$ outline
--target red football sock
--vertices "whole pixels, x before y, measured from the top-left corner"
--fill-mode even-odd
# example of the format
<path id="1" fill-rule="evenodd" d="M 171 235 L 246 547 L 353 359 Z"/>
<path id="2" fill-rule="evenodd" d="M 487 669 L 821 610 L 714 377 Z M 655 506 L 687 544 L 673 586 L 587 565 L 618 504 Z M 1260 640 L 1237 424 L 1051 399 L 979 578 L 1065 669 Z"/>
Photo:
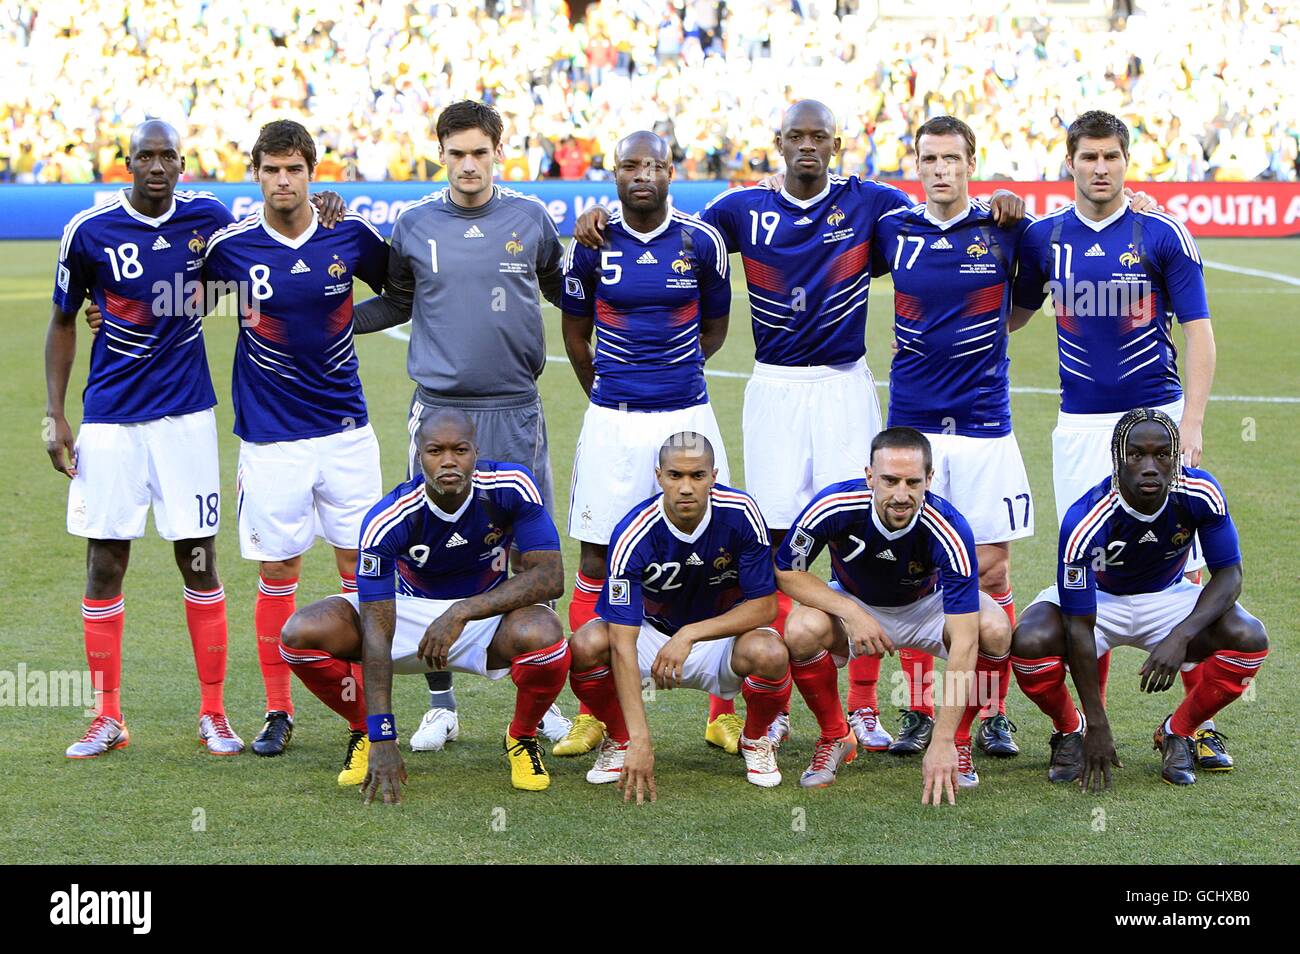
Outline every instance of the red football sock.
<path id="1" fill-rule="evenodd" d="M 516 739 L 528 736 L 535 736 L 541 719 L 563 689 L 570 667 L 571 655 L 567 640 L 561 638 L 558 642 L 542 649 L 516 656 L 510 666 L 511 677 L 517 688 L 514 715 L 509 728 L 509 734 Z"/>
<path id="2" fill-rule="evenodd" d="M 227 667 L 227 650 L 228 634 L 225 596 L 223 587 L 218 586 L 214 591 L 198 591 L 185 587 L 184 592 L 186 618 L 201 690 L 201 714 L 224 714 L 223 691 Z"/>
<path id="3" fill-rule="evenodd" d="M 1017 618 L 1013 591 L 1009 589 L 1003 593 L 989 593 L 1008 616 L 1012 632 L 1016 628 Z M 999 694 L 998 698 L 997 711 L 1005 716 L 1007 695 L 1011 682 L 1009 655 L 1007 661 L 999 678 L 998 687 Z"/>
<path id="4" fill-rule="evenodd" d="M 259 662 L 265 687 L 267 711 L 280 710 L 292 715 L 294 711 L 291 696 L 291 675 L 289 667 L 281 657 L 280 644 L 281 630 L 295 610 L 295 595 L 298 582 L 297 578 L 272 580 L 259 576 L 258 593 L 255 604 L 254 621 Z"/>
<path id="5" fill-rule="evenodd" d="M 852 657 L 848 663 L 849 687 L 847 699 L 847 709 L 851 712 L 867 707 L 879 711 L 877 688 L 881 664 L 881 655 Z"/>
<path id="6" fill-rule="evenodd" d="M 790 596 L 778 591 L 777 596 L 778 612 L 771 626 L 774 629 L 783 637 L 787 617 L 793 608 L 793 602 Z"/>
<path id="7" fill-rule="evenodd" d="M 978 652 L 974 674 L 974 683 L 967 692 L 973 691 L 973 698 L 969 696 L 955 734 L 956 744 L 969 744 L 971 740 L 970 729 L 976 715 L 986 711 L 990 714 L 996 711 L 994 707 L 998 693 L 999 681 L 1002 677 L 1002 673 L 1009 667 L 1010 658 L 1009 654 L 994 658 Z"/>
<path id="8" fill-rule="evenodd" d="M 356 593 L 358 590 L 356 578 L 355 574 L 346 574 L 340 573 L 340 593 L 345 594 Z"/>
<path id="9" fill-rule="evenodd" d="M 1101 701 L 1104 709 L 1107 701 L 1107 689 L 1111 660 L 1111 654 L 1109 650 L 1097 659 L 1098 681 Z"/>
<path id="10" fill-rule="evenodd" d="M 1185 690 L 1185 696 L 1190 695 L 1196 688 L 1199 684 L 1202 673 L 1202 669 L 1199 664 L 1190 669 L 1182 670 L 1180 674 Z"/>
<path id="11" fill-rule="evenodd" d="M 291 670 L 316 697 L 346 720 L 353 731 L 367 729 L 364 690 L 359 677 L 361 668 L 358 663 L 333 656 L 323 651 L 311 649 L 292 649 L 280 643 L 278 650 L 287 672 Z"/>
<path id="12" fill-rule="evenodd" d="M 746 716 L 742 733 L 745 738 L 754 739 L 765 737 L 769 727 L 779 712 L 788 711 L 792 682 L 789 670 L 780 680 L 773 681 L 752 675 L 746 677 L 743 682 L 742 693 L 746 703 Z"/>
<path id="13" fill-rule="evenodd" d="M 1081 724 L 1076 706 L 1066 686 L 1066 660 L 1061 657 L 1025 658 L 1013 657 L 1010 663 L 1022 692 L 1050 718 L 1056 731 L 1069 733 L 1077 730 Z"/>
<path id="14" fill-rule="evenodd" d="M 1001 593 L 988 593 L 998 604 L 1008 616 L 1012 630 L 1014 630 L 1017 620 L 1013 591 L 1010 589 Z"/>
<path id="15" fill-rule="evenodd" d="M 1172 731 L 1178 735 L 1192 736 L 1200 725 L 1239 697 L 1258 673 L 1268 651 L 1246 652 L 1219 649 L 1196 667 L 1201 671 L 1196 686 L 1184 699 L 1173 715 L 1170 724 Z"/>
<path id="16" fill-rule="evenodd" d="M 838 692 L 838 676 L 834 662 L 829 653 L 825 650 L 808 660 L 792 661 L 792 678 L 800 693 L 817 720 L 823 737 L 830 739 L 842 739 L 849 730 Z"/>
<path id="17" fill-rule="evenodd" d="M 97 694 L 96 713 L 122 721 L 120 698 L 121 659 L 124 624 L 124 597 L 120 595 L 107 599 L 83 598 L 82 606 L 84 642 L 88 665 Z"/>
<path id="18" fill-rule="evenodd" d="M 918 650 L 904 648 L 899 650 L 900 665 L 908 683 L 908 708 L 933 717 L 934 713 L 933 694 L 934 666 L 934 656 Z"/>
<path id="19" fill-rule="evenodd" d="M 709 704 L 708 721 L 711 722 L 722 714 L 735 714 L 735 708 L 734 699 L 726 699 L 710 694 L 709 699 Z"/>
<path id="20" fill-rule="evenodd" d="M 614 678 L 608 664 L 581 672 L 572 671 L 570 677 L 571 689 L 586 709 L 606 725 L 606 733 L 611 740 L 622 743 L 630 740 L 619 702 Z"/>
<path id="21" fill-rule="evenodd" d="M 596 617 L 596 606 L 604 584 L 604 579 L 588 577 L 579 571 L 576 576 L 568 614 L 570 631 L 575 633 L 585 624 Z"/>

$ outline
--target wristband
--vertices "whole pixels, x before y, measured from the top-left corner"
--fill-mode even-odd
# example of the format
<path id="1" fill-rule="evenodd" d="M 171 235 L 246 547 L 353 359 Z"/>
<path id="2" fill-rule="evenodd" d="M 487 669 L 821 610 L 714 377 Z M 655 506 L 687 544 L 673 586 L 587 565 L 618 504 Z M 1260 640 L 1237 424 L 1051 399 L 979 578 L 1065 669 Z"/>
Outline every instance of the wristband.
<path id="1" fill-rule="evenodd" d="M 397 733 L 395 719 L 392 714 L 367 715 L 368 734 L 370 742 L 387 741 L 397 741 Z"/>

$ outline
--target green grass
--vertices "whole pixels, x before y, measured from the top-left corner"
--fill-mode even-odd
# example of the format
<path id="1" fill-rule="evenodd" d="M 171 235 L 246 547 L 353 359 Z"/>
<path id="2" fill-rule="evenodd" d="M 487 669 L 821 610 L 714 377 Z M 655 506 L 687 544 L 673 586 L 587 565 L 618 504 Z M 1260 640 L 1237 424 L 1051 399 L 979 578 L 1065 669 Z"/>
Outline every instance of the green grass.
<path id="1" fill-rule="evenodd" d="M 340 722 L 296 682 L 297 730 L 290 753 L 279 760 L 209 758 L 194 742 L 197 690 L 171 547 L 151 535 L 135 545 L 125 588 L 128 606 L 123 697 L 133 745 L 95 762 L 68 762 L 61 753 L 86 724 L 80 708 L 0 708 L 0 862 L 783 862 L 1012 863 L 1281 862 L 1295 859 L 1297 623 L 1300 613 L 1295 557 L 1297 459 L 1296 405 L 1231 401 L 1212 404 L 1206 431 L 1207 463 L 1225 485 L 1243 540 L 1246 569 L 1244 603 L 1269 626 L 1273 649 L 1251 699 L 1232 706 L 1221 719 L 1239 767 L 1227 776 L 1206 775 L 1189 791 L 1162 785 L 1149 733 L 1182 692 L 1151 699 L 1135 691 L 1140 653 L 1117 652 L 1109 700 L 1123 767 L 1114 793 L 1096 798 L 1046 784 L 1048 721 L 1013 688 L 1009 704 L 1024 754 L 1008 762 L 979 759 L 981 787 L 941 810 L 920 807 L 919 763 L 864 753 L 830 790 L 804 792 L 795 781 L 810 755 L 814 721 L 796 697 L 794 740 L 780 752 L 786 783 L 768 792 L 744 784 L 739 762 L 703 745 L 704 695 L 660 692 L 648 709 L 656 744 L 659 803 L 639 809 L 618 804 L 614 789 L 584 783 L 590 759 L 548 759 L 554 785 L 542 796 L 512 791 L 498 743 L 512 703 L 512 686 L 457 676 L 463 736 L 444 753 L 407 755 L 410 782 L 402 809 L 366 808 L 334 782 L 345 739 Z M 79 608 L 85 544 L 63 532 L 67 481 L 52 471 L 42 447 L 42 342 L 48 314 L 55 243 L 6 243 L 0 247 L 0 314 L 5 342 L 0 358 L 0 433 L 9 452 L 0 459 L 1 525 L 8 543 L 1 567 L 0 670 L 69 670 L 84 667 Z M 1215 391 L 1219 395 L 1299 395 L 1294 320 L 1300 287 L 1208 270 L 1220 359 Z M 251 629 L 257 567 L 238 558 L 233 501 L 234 440 L 228 396 L 233 333 L 213 318 L 207 342 L 218 393 L 225 503 L 219 547 L 232 627 L 227 710 L 246 741 L 258 730 L 263 703 Z M 1036 495 L 1039 533 L 1013 547 L 1013 576 L 1021 609 L 1050 578 L 1055 544 L 1049 440 L 1057 403 L 1052 395 L 1014 395 L 1015 425 Z M 403 342 L 377 334 L 357 343 L 373 421 L 383 448 L 386 485 L 403 477 L 408 383 Z M 542 378 L 561 515 L 584 399 L 568 367 L 553 363 Z M 1040 317 L 1013 339 L 1013 385 L 1052 388 L 1057 385 L 1052 323 Z M 1209 260 L 1296 274 L 1297 241 L 1217 241 L 1201 243 Z M 712 378 L 709 385 L 735 473 L 743 474 L 740 422 L 743 379 Z M 709 366 L 744 373 L 752 363 L 752 342 L 740 278 L 731 340 Z M 877 379 L 887 380 L 889 282 L 873 287 L 870 350 Z M 332 592 L 337 585 L 328 548 L 319 545 L 307 555 L 299 606 Z M 425 707 L 424 680 L 406 678 L 394 691 L 398 720 L 409 732 Z M 882 676 L 882 704 L 889 713 L 898 665 L 889 660 Z M 557 313 L 547 308 L 549 351 L 561 353 Z M 566 567 L 576 568 L 576 545 L 565 540 Z M 570 714 L 577 704 L 566 688 L 560 702 Z M 84 348 L 72 380 L 85 380 Z M 74 386 L 68 417 L 79 419 Z"/>

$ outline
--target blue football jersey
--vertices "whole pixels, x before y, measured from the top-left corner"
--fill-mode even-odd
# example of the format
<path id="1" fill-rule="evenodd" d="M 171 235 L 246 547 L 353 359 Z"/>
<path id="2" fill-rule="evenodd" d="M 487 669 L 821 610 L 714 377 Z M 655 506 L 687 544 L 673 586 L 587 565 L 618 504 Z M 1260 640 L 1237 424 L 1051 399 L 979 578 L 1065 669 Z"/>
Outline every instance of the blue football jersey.
<path id="1" fill-rule="evenodd" d="M 474 472 L 471 492 L 457 513 L 443 513 L 427 495 L 423 473 L 401 484 L 372 507 L 363 520 L 360 536 L 357 578 L 359 601 L 393 600 L 395 593 L 428 599 L 453 600 L 466 598 L 491 590 L 507 578 L 512 543 L 523 553 L 560 548 L 558 532 L 544 507 L 532 473 L 525 466 L 479 459 Z"/>
<path id="2" fill-rule="evenodd" d="M 1086 222 L 1072 204 L 1035 222 L 1025 231 L 1014 289 L 1014 304 L 1035 310 L 1043 303 L 1045 287 L 1050 287 L 1056 317 L 1062 410 L 1068 413 L 1116 413 L 1143 406 L 1154 407 L 1173 403 L 1182 397 L 1175 346 L 1171 336 L 1171 314 L 1183 322 L 1210 318 L 1201 260 L 1193 238 L 1178 220 L 1161 212 L 1133 213 L 1126 205 L 1103 223 Z"/>
<path id="3" fill-rule="evenodd" d="M 76 313 L 89 296 L 100 309 L 104 323 L 91 344 L 89 374 L 83 396 L 83 423 L 133 423 L 204 410 L 216 404 L 202 333 L 201 274 L 204 249 L 213 234 L 233 221 L 230 212 L 209 192 L 176 191 L 171 208 L 155 220 L 132 208 L 124 189 L 111 200 L 75 215 L 66 225 L 60 245 L 53 302 L 63 312 Z"/>
<path id="4" fill-rule="evenodd" d="M 1238 537 L 1219 482 L 1207 471 L 1183 466 L 1162 510 L 1149 517 L 1131 508 L 1113 488 L 1110 476 L 1098 483 L 1069 508 L 1060 528 L 1057 587 L 1062 611 L 1069 615 L 1095 615 L 1097 589 L 1117 596 L 1160 592 L 1181 580 L 1194 536 L 1198 535 L 1207 566 L 1211 571 L 1242 562 Z"/>
<path id="5" fill-rule="evenodd" d="M 972 199 L 964 215 L 940 224 L 929 215 L 924 204 L 887 213 L 879 220 L 873 251 L 873 273 L 892 272 L 894 288 L 895 336 L 898 348 L 891 365 L 888 426 L 909 426 L 928 433 L 951 433 L 973 437 L 1000 436 L 1011 433 L 1007 320 L 1018 245 L 1031 219 L 1005 229 L 995 226 L 988 203 Z"/>
<path id="6" fill-rule="evenodd" d="M 785 192 L 753 187 L 731 190 L 714 198 L 699 216 L 723 234 L 729 252 L 741 253 L 749 298 L 757 362 L 785 366 L 837 365 L 855 362 L 865 355 L 865 334 L 870 273 L 870 251 L 878 218 L 890 209 L 912 205 L 911 198 L 893 186 L 831 175 L 826 191 L 808 201 L 795 199 Z"/>
<path id="7" fill-rule="evenodd" d="M 719 616 L 744 600 L 764 597 L 775 592 L 775 579 L 765 521 L 754 500 L 743 492 L 716 484 L 710 492 L 709 509 L 693 533 L 685 535 L 672 524 L 664 511 L 661 493 L 638 504 L 614 529 L 608 552 L 607 576 L 596 609 L 597 616 L 613 624 L 639 626 L 645 620 L 669 637 L 686 625 Z"/>
<path id="8" fill-rule="evenodd" d="M 700 321 L 728 317 L 731 299 L 727 253 L 722 238 L 713 227 L 692 216 L 672 210 L 661 226 L 647 235 L 630 230 L 617 210 L 610 218 L 603 246 L 598 251 L 572 241 L 564 260 L 565 280 L 562 309 L 565 314 L 594 318 L 595 335 L 594 360 L 596 374 L 590 401 L 598 406 L 636 411 L 674 410 L 703 403 L 708 399 L 703 372 L 704 358 L 700 343 Z"/>
<path id="9" fill-rule="evenodd" d="M 890 531 L 879 519 L 872 502 L 872 493 L 864 479 L 834 483 L 820 491 L 800 514 L 776 553 L 776 567 L 781 570 L 808 569 L 826 545 L 830 547 L 833 581 L 867 605 L 889 607 L 909 605 L 941 588 L 944 613 L 954 615 L 979 611 L 979 577 L 973 533 L 964 517 L 946 500 L 927 492 L 923 508 L 905 528 Z"/>
<path id="10" fill-rule="evenodd" d="M 378 293 L 387 270 L 388 244 L 363 217 L 350 213 L 332 229 L 320 228 L 314 212 L 311 226 L 295 240 L 277 234 L 257 212 L 215 235 L 209 245 L 204 266 L 205 279 L 237 289 L 241 317 L 232 380 L 236 435 L 250 442 L 268 443 L 323 436 L 366 425 L 368 418 L 353 342 L 353 278 L 358 277 Z"/>

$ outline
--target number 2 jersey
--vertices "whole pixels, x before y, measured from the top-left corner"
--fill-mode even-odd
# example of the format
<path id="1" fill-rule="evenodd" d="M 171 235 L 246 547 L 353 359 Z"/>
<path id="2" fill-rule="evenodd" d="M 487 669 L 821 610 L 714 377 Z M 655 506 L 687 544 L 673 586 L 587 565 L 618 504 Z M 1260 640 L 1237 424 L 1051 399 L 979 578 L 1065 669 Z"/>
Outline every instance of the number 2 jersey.
<path id="1" fill-rule="evenodd" d="M 889 399 L 889 426 L 909 426 L 928 433 L 952 433 L 969 437 L 996 437 L 1011 433 L 1007 317 L 1010 311 L 1011 287 L 1020 240 L 1032 219 L 1006 229 L 995 226 L 988 204 L 972 198 L 965 213 L 945 223 L 931 217 L 923 204 L 886 213 L 877 224 L 873 255 L 873 274 L 892 273 L 894 288 L 894 331 L 898 348 L 891 365 Z"/>
<path id="2" fill-rule="evenodd" d="M 711 225 L 671 209 L 660 227 L 646 234 L 629 229 L 618 210 L 611 214 L 602 248 L 592 249 L 572 241 L 563 260 L 565 280 L 562 307 L 564 314 L 593 318 L 595 333 L 594 362 L 596 375 L 590 398 L 596 406 L 631 411 L 676 410 L 708 401 L 700 336 L 701 321 L 728 317 L 731 303 L 727 252 L 722 238 Z"/>
<path id="3" fill-rule="evenodd" d="M 687 535 L 672 524 L 664 509 L 662 493 L 635 506 L 614 529 L 608 551 L 606 579 L 596 609 L 597 616 L 612 624 L 640 627 L 644 620 L 669 637 L 686 625 L 719 616 L 742 601 L 764 597 L 777 591 L 765 521 L 756 503 L 748 494 L 717 484 L 709 493 L 708 510 L 694 531 Z"/>
<path id="4" fill-rule="evenodd" d="M 298 237 L 290 240 L 268 226 L 259 211 L 212 236 L 202 270 L 211 288 L 225 288 L 238 297 L 239 329 L 232 380 L 236 434 L 248 442 L 267 443 L 324 436 L 363 426 L 369 421 L 353 341 L 353 279 L 358 277 L 378 293 L 387 271 L 388 245 L 375 229 L 359 215 L 349 213 L 330 230 L 320 226 L 314 210 L 311 225 Z"/>
<path id="5" fill-rule="evenodd" d="M 894 607 L 912 604 L 941 588 L 944 613 L 952 615 L 979 611 L 978 565 L 972 531 L 963 516 L 946 500 L 926 491 L 923 507 L 904 528 L 889 531 L 875 511 L 872 492 L 864 479 L 833 483 L 818 493 L 798 517 L 777 551 L 776 565 L 779 570 L 809 569 L 824 547 L 830 548 L 833 582 L 869 606 Z"/>
<path id="6" fill-rule="evenodd" d="M 202 327 L 202 310 L 192 299 L 200 287 L 204 250 L 213 234 L 233 221 L 230 212 L 209 192 L 176 191 L 171 209 L 154 219 L 132 208 L 125 189 L 111 200 L 75 215 L 65 228 L 60 245 L 53 302 L 63 313 L 76 314 L 89 296 L 100 309 L 103 322 L 91 345 L 89 374 L 83 394 L 83 423 L 134 423 L 187 414 L 215 406 L 216 400 L 207 362 Z"/>
<path id="7" fill-rule="evenodd" d="M 559 535 L 545 508 L 531 472 L 522 466 L 479 458 L 473 473 L 471 492 L 455 514 L 440 510 L 426 491 L 423 473 L 401 484 L 372 507 L 363 520 L 360 537 L 357 579 L 359 601 L 366 602 L 394 599 L 395 594 L 440 600 L 458 600 L 489 591 L 507 579 L 512 543 L 523 553 L 560 549 Z"/>
<path id="8" fill-rule="evenodd" d="M 1239 540 L 1220 485 L 1208 471 L 1183 466 L 1162 508 L 1152 516 L 1143 515 L 1129 506 L 1107 476 L 1070 507 L 1060 529 L 1057 589 L 1062 612 L 1070 616 L 1096 615 L 1096 590 L 1120 596 L 1159 592 L 1176 584 L 1182 577 L 1194 536 L 1198 535 L 1207 566 L 1212 571 L 1242 562 Z"/>
<path id="9" fill-rule="evenodd" d="M 730 190 L 714 198 L 699 217 L 722 233 L 729 252 L 740 252 L 744 266 L 758 363 L 786 366 L 846 365 L 864 357 L 871 254 L 877 220 L 889 210 L 914 204 L 903 191 L 879 183 L 831 175 L 826 190 L 809 200 L 798 200 L 785 192 L 753 187 Z"/>

